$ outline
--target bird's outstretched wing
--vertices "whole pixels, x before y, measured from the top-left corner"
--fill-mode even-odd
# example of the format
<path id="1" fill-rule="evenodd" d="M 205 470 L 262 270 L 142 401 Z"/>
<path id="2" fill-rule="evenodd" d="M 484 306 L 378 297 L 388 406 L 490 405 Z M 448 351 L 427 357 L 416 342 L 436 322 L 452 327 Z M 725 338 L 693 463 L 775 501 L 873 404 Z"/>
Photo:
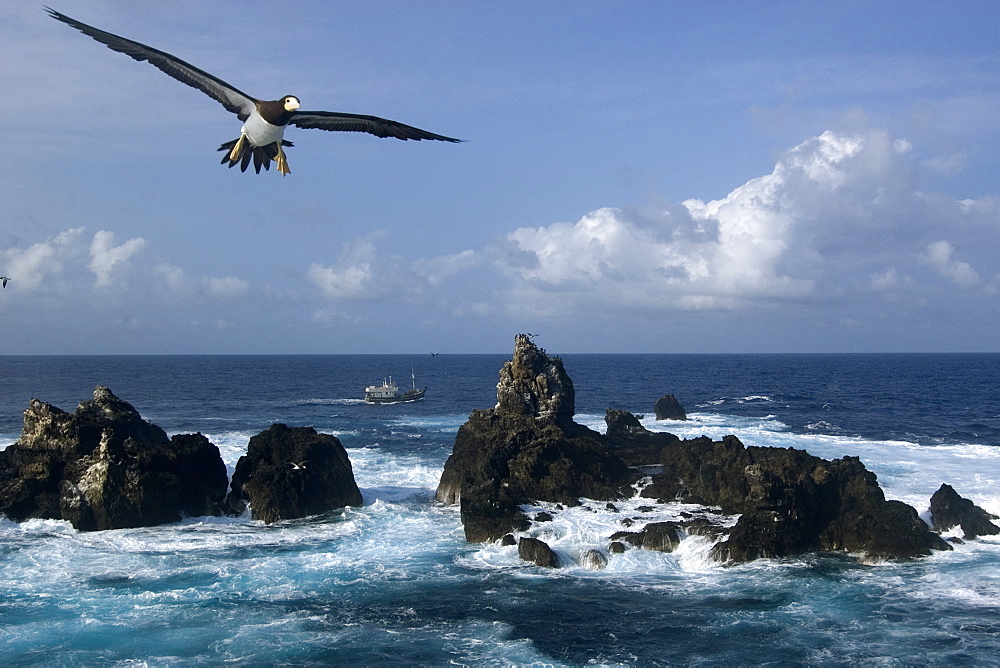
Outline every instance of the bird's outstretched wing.
<path id="1" fill-rule="evenodd" d="M 288 124 L 303 128 L 310 128 L 331 131 L 364 132 L 380 137 L 393 137 L 404 140 L 435 140 L 451 142 L 461 142 L 462 140 L 439 135 L 394 121 L 373 116 L 323 111 L 295 111 Z"/>
<path id="2" fill-rule="evenodd" d="M 238 115 L 241 120 L 246 120 L 254 108 L 254 99 L 216 77 L 170 54 L 142 44 L 98 29 L 71 18 L 50 8 L 44 7 L 52 17 L 73 27 L 113 50 L 125 54 L 138 61 L 146 61 L 163 72 L 181 82 L 205 93 L 220 103 L 229 111 Z"/>

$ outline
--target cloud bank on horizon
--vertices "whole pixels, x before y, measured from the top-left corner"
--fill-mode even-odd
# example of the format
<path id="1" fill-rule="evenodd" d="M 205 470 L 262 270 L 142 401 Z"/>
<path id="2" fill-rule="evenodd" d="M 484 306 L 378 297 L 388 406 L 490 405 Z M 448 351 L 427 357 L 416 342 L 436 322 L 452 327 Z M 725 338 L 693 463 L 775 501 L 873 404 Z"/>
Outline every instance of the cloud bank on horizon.
<path id="1" fill-rule="evenodd" d="M 785 152 L 770 174 L 752 179 L 720 199 L 707 202 L 692 198 L 654 216 L 631 216 L 611 207 L 593 211 L 574 224 L 559 223 L 535 229 L 520 228 L 507 235 L 508 251 L 496 264 L 513 284 L 504 301 L 508 307 L 552 304 L 545 294 L 562 294 L 557 307 L 571 310 L 596 303 L 619 310 L 726 310 L 764 307 L 785 302 L 836 302 L 871 293 L 886 299 L 925 300 L 935 293 L 963 291 L 985 297 L 996 294 L 1000 276 L 990 258 L 1000 238 L 998 199 L 959 200 L 921 189 L 918 176 L 922 169 L 905 139 L 893 139 L 884 131 L 870 130 L 855 135 L 827 131 Z"/>
<path id="2" fill-rule="evenodd" d="M 734 312 L 858 301 L 906 304 L 920 310 L 959 300 L 995 309 L 1000 278 L 993 251 L 1000 246 L 1000 201 L 994 197 L 960 200 L 921 188 L 920 175 L 935 162 L 918 160 L 910 143 L 877 128 L 855 133 L 826 131 L 784 152 L 770 173 L 752 179 L 717 200 L 689 199 L 659 211 L 627 211 L 607 206 L 587 213 L 574 223 L 558 222 L 535 228 L 517 227 L 492 244 L 445 256 L 411 257 L 379 254 L 378 245 L 387 235 L 384 230 L 346 241 L 333 264 L 317 259 L 302 272 L 300 293 L 281 296 L 253 277 L 193 276 L 167 262 L 149 263 L 149 243 L 140 237 L 117 242 L 114 231 L 73 228 L 27 246 L 2 249 L 0 262 L 17 281 L 11 285 L 9 312 L 27 308 L 36 294 L 52 303 L 103 302 L 112 293 L 120 303 L 149 300 L 170 304 L 211 306 L 236 301 L 268 303 L 280 298 L 303 301 L 312 321 L 329 322 L 331 313 L 350 313 L 350 302 L 419 303 L 439 309 L 445 318 L 474 318 L 494 312 L 539 323 L 601 312 L 615 319 L 691 311 Z M 472 275 L 492 275 L 476 293 L 468 289 Z"/>

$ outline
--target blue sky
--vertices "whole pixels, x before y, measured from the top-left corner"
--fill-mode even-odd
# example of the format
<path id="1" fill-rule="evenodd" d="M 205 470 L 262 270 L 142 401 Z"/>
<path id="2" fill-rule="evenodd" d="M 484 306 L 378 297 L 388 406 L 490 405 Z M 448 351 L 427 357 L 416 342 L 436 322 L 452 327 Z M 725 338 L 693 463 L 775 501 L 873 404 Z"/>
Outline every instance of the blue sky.
<path id="1" fill-rule="evenodd" d="M 508 353 L 515 333 L 529 331 L 551 352 L 718 352 L 997 351 L 1000 315 L 1000 2 L 978 2 L 245 2 L 52 0 L 53 8 L 92 25 L 175 54 L 259 98 L 296 94 L 306 108 L 374 114 L 468 141 L 462 144 L 399 141 L 358 134 L 289 129 L 291 175 L 242 173 L 219 165 L 218 145 L 237 136 L 241 122 L 208 97 L 49 18 L 40 4 L 4 2 L 0 24 L 0 273 L 12 279 L 0 295 L 0 354 L 157 353 Z"/>

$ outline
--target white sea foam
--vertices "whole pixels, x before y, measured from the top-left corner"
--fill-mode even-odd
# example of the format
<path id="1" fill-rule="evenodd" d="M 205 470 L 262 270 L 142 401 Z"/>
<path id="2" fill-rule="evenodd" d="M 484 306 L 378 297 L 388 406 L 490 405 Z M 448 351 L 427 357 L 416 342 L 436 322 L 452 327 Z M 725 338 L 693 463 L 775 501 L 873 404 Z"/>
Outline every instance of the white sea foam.
<path id="1" fill-rule="evenodd" d="M 819 431 L 817 430 L 831 431 L 839 428 L 835 425 L 825 420 L 821 420 L 813 423 L 806 424 L 804 428 L 811 431 Z"/>
<path id="2" fill-rule="evenodd" d="M 696 626 L 699 636 L 769 637 L 772 650 L 811 646 L 795 656 L 813 662 L 889 663 L 951 656 L 945 652 L 924 656 L 919 643 L 949 642 L 949 636 L 994 647 L 996 601 L 1000 598 L 1000 537 L 985 537 L 918 561 L 864 566 L 846 557 L 818 555 L 724 567 L 709 559 L 712 540 L 687 534 L 671 554 L 633 548 L 619 554 L 608 552 L 609 537 L 617 530 L 637 531 L 650 522 L 675 521 L 699 508 L 681 504 L 659 505 L 640 497 L 615 502 L 616 513 L 604 501 L 584 500 L 580 506 L 559 508 L 544 502 L 524 508 L 529 516 L 550 512 L 552 522 L 535 522 L 526 533 L 550 543 L 564 568 L 542 570 L 519 559 L 516 546 L 466 544 L 457 506 L 439 505 L 433 497 L 448 450 L 440 436 L 457 430 L 466 416 L 400 416 L 381 422 L 374 431 L 354 430 L 346 443 L 365 505 L 324 516 L 269 525 L 242 518 L 194 518 L 159 528 L 80 533 L 64 522 L 34 520 L 19 524 L 0 519 L 0 543 L 6 551 L 0 586 L 13 603 L 5 608 L 4 653 L 43 662 L 35 647 L 60 647 L 65 638 L 100 637 L 104 653 L 55 651 L 62 663 L 125 663 L 136 655 L 152 663 L 222 663 L 358 661 L 372 648 L 399 661 L 430 656 L 465 664 L 532 664 L 551 660 L 506 619 L 518 620 L 517 606 L 546 606 L 545 596 L 572 597 L 580 587 L 602 596 L 617 592 L 620 598 L 606 608 L 583 596 L 598 616 L 608 610 L 628 610 L 635 625 L 656 613 L 658 628 Z M 1000 450 L 982 445 L 925 446 L 899 441 L 876 441 L 819 433 L 795 434 L 773 416 L 750 418 L 693 412 L 687 422 L 643 420 L 647 428 L 688 437 L 737 435 L 745 444 L 804 449 L 823 458 L 858 456 L 877 475 L 887 494 L 925 511 L 930 495 L 943 481 L 991 512 L 1000 513 Z M 231 470 L 257 429 L 207 433 Z M 580 565 L 584 552 L 599 549 L 608 559 L 603 571 Z M 454 611 L 434 613 L 451 605 L 475 606 L 476 612 L 457 620 Z M 586 414 L 576 420 L 603 432 L 605 416 Z M 590 626 L 598 634 L 616 623 L 604 616 Z M 707 663 L 725 663 L 725 657 L 705 653 Z M 594 651 L 595 663 L 621 663 L 621 654 L 606 662 Z M 355 655 L 337 654 L 348 646 Z"/>
<path id="3" fill-rule="evenodd" d="M 803 434 L 791 433 L 786 425 L 770 416 L 754 418 L 694 413 L 685 421 L 659 421 L 646 417 L 640 421 L 651 431 L 668 431 L 682 438 L 693 438 L 704 435 L 716 440 L 735 433 L 745 445 L 803 449 L 826 460 L 855 455 L 877 476 L 887 498 L 900 500 L 913 506 L 929 521 L 929 499 L 942 483 L 949 483 L 961 494 L 989 512 L 1000 515 L 1000 449 L 984 445 L 968 444 L 928 446 L 902 441 L 877 441 L 812 432 Z M 535 523 L 527 533 L 546 541 L 568 563 L 575 564 L 576 556 L 588 549 L 606 549 L 607 537 L 620 528 L 619 518 L 603 509 L 603 503 L 586 502 L 583 506 L 552 513 L 556 519 L 550 523 Z M 707 557 L 713 543 L 707 538 L 691 536 L 685 538 L 671 556 L 640 550 L 611 555 L 606 573 L 651 574 L 695 573 L 718 568 Z M 1000 560 L 1000 538 L 988 537 L 958 546 L 954 553 L 936 553 L 934 559 L 949 562 L 970 551 L 977 555 L 971 562 L 981 565 L 983 561 Z M 489 546 L 470 558 L 483 567 L 516 567 L 516 548 Z M 577 421 L 602 433 L 606 428 L 603 414 L 577 415 Z M 648 516 L 648 521 L 677 520 L 678 509 L 668 507 Z M 543 504 L 529 509 L 529 514 L 552 509 Z M 989 595 L 1000 594 L 1000 587 L 989 586 Z M 594 572 L 579 570 L 583 576 L 595 578 Z M 634 508 L 622 509 L 632 518 Z M 643 524 L 637 524 L 628 530 L 638 530 Z"/>
<path id="4" fill-rule="evenodd" d="M 366 403 L 364 399 L 354 398 L 310 398 L 306 399 L 302 399 L 292 402 L 296 405 L 362 405 Z"/>
<path id="5" fill-rule="evenodd" d="M 797 434 L 789 431 L 786 425 L 770 416 L 754 418 L 694 413 L 685 421 L 660 421 L 647 417 L 639 421 L 650 431 L 672 433 L 681 438 L 694 438 L 705 435 L 716 440 L 730 434 L 736 434 L 745 445 L 801 449 L 822 458 L 834 459 L 846 456 L 856 456 L 875 473 L 888 498 L 901 500 L 921 510 L 929 504 L 929 497 L 943 483 L 951 484 L 962 495 L 996 515 L 1000 512 L 1000 452 L 998 448 L 980 444 L 924 445 L 903 441 L 878 441 L 855 437 L 815 433 Z M 604 416 L 592 415 L 577 416 L 584 425 L 602 432 L 606 431 Z"/>

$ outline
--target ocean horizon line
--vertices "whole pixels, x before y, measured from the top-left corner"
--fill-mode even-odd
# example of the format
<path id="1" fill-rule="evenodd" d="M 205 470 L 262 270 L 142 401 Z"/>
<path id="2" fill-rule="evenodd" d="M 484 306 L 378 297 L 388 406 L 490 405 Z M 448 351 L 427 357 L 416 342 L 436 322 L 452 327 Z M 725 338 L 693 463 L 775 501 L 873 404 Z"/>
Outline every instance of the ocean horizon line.
<path id="1" fill-rule="evenodd" d="M 112 357 L 121 358 L 130 357 L 143 358 L 156 357 L 169 358 L 213 357 L 252 358 L 275 357 L 303 358 L 308 357 L 484 357 L 501 356 L 510 357 L 510 352 L 474 352 L 452 353 L 402 352 L 324 353 L 233 353 L 206 352 L 201 353 L 0 353 L 0 359 L 59 357 Z M 769 357 L 824 357 L 921 356 L 983 356 L 1000 355 L 1000 351 L 857 351 L 731 352 L 597 352 L 592 351 L 562 352 L 552 349 L 547 349 L 550 353 L 560 357 L 579 356 L 606 356 L 635 357 L 639 356 L 686 357 Z"/>

